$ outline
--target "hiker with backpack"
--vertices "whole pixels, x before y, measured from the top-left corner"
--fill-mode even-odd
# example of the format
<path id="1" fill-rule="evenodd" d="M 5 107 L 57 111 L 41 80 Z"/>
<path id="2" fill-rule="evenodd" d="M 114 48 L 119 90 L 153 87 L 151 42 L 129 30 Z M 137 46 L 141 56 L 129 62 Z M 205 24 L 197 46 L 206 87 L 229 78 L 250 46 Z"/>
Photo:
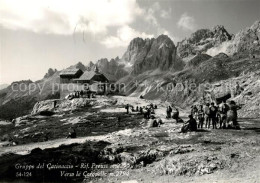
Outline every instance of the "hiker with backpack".
<path id="1" fill-rule="evenodd" d="M 216 129 L 217 117 L 217 108 L 214 103 L 215 102 L 212 102 L 210 108 L 209 107 L 210 111 L 210 119 L 212 122 L 213 129 Z"/>
<path id="2" fill-rule="evenodd" d="M 223 100 L 221 104 L 219 105 L 220 119 L 220 127 L 218 128 L 226 128 L 227 114 L 227 113 L 229 109 L 229 106 L 225 103 L 227 102 Z"/>

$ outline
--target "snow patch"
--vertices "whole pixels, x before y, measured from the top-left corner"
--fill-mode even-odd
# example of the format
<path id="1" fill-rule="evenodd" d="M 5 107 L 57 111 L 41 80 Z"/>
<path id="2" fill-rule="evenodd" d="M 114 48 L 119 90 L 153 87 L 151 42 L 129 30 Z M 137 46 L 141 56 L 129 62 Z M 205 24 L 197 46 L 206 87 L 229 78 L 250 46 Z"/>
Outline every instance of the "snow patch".
<path id="1" fill-rule="evenodd" d="M 228 41 L 224 42 L 218 46 L 217 47 L 213 47 L 207 50 L 206 54 L 211 55 L 209 56 L 214 56 L 220 53 L 224 53 L 228 55 L 230 55 L 229 50 L 228 52 L 228 48 L 232 45 L 232 42 L 231 41 Z"/>

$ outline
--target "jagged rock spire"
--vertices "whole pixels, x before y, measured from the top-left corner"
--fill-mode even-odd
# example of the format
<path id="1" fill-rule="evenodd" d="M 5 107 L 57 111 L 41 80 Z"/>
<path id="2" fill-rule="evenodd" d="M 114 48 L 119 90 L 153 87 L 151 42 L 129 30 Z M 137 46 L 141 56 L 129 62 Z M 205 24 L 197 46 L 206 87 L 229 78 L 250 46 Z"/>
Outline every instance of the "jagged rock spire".
<path id="1" fill-rule="evenodd" d="M 99 73 L 99 69 L 97 65 L 95 65 L 95 70 L 94 68 L 95 73 Z"/>

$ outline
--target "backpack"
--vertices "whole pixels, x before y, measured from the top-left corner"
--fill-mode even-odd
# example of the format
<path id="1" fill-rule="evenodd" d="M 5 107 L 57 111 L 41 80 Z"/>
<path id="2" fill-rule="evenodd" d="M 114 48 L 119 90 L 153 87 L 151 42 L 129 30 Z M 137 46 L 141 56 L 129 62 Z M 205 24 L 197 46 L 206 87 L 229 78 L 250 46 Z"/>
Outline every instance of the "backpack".
<path id="1" fill-rule="evenodd" d="M 205 109 L 205 114 L 209 115 L 210 114 L 210 110 L 208 106 L 206 106 Z"/>
<path id="2" fill-rule="evenodd" d="M 228 109 L 229 111 L 229 106 L 226 104 L 225 103 L 222 107 L 222 111 L 223 113 L 227 113 Z"/>
<path id="3" fill-rule="evenodd" d="M 210 109 L 210 113 L 211 115 L 215 115 L 217 112 L 217 110 L 215 106 L 211 106 Z"/>

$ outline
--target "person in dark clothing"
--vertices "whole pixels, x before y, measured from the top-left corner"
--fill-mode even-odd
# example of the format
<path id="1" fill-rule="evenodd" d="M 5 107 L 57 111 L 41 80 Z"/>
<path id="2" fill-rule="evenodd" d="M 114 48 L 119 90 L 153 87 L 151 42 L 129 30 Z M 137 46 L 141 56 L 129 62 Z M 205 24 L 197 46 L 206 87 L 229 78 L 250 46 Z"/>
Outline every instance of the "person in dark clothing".
<path id="1" fill-rule="evenodd" d="M 172 118 L 176 120 L 176 123 L 178 123 L 179 115 L 179 110 L 175 107 L 174 106 L 175 112 L 173 112 Z"/>
<path id="2" fill-rule="evenodd" d="M 151 108 L 147 108 L 147 114 L 146 118 L 149 119 L 150 119 L 151 112 Z"/>
<path id="3" fill-rule="evenodd" d="M 197 131 L 197 123 L 195 119 L 194 119 L 192 115 L 187 116 L 189 117 L 189 120 L 185 123 L 181 129 L 181 132 L 184 133 L 188 132 L 189 131 Z"/>
<path id="4" fill-rule="evenodd" d="M 139 107 L 137 105 L 136 107 L 136 112 L 140 111 L 139 110 Z"/>
<path id="5" fill-rule="evenodd" d="M 208 128 L 206 127 L 210 128 L 210 105 L 211 104 L 207 103 L 204 109 L 204 115 L 205 113 L 204 117 L 205 115 L 206 126 L 204 127 Z"/>
<path id="6" fill-rule="evenodd" d="M 171 118 L 171 114 L 172 110 L 171 106 L 168 106 L 166 110 L 166 114 L 167 114 L 166 118 Z"/>
<path id="7" fill-rule="evenodd" d="M 157 105 L 155 103 L 154 108 L 155 109 L 157 109 Z"/>
<path id="8" fill-rule="evenodd" d="M 125 107 L 125 109 L 128 111 L 125 113 L 129 114 L 129 109 L 130 107 L 128 103 Z"/>
<path id="9" fill-rule="evenodd" d="M 56 108 L 57 101 L 55 99 L 53 103 L 53 108 Z"/>
<path id="10" fill-rule="evenodd" d="M 212 122 L 213 129 L 216 129 L 217 117 L 217 108 L 213 102 L 212 101 L 210 108 L 209 107 L 210 111 L 210 119 Z"/>
<path id="11" fill-rule="evenodd" d="M 83 97 L 83 90 L 80 91 L 80 96 Z"/>
<path id="12" fill-rule="evenodd" d="M 147 119 L 148 114 L 148 110 L 146 106 L 146 109 L 145 106 L 143 111 L 144 119 Z"/>
<path id="13" fill-rule="evenodd" d="M 204 114 L 203 105 L 200 105 L 200 107 L 198 111 L 198 119 L 199 121 L 198 128 L 203 128 L 204 118 L 205 120 Z"/>
<path id="14" fill-rule="evenodd" d="M 143 114 L 143 109 L 144 108 L 140 107 L 140 114 Z"/>
<path id="15" fill-rule="evenodd" d="M 192 115 L 189 115 L 189 121 L 188 119 L 189 127 L 190 131 L 197 131 L 197 123 L 195 119 L 194 119 Z"/>

